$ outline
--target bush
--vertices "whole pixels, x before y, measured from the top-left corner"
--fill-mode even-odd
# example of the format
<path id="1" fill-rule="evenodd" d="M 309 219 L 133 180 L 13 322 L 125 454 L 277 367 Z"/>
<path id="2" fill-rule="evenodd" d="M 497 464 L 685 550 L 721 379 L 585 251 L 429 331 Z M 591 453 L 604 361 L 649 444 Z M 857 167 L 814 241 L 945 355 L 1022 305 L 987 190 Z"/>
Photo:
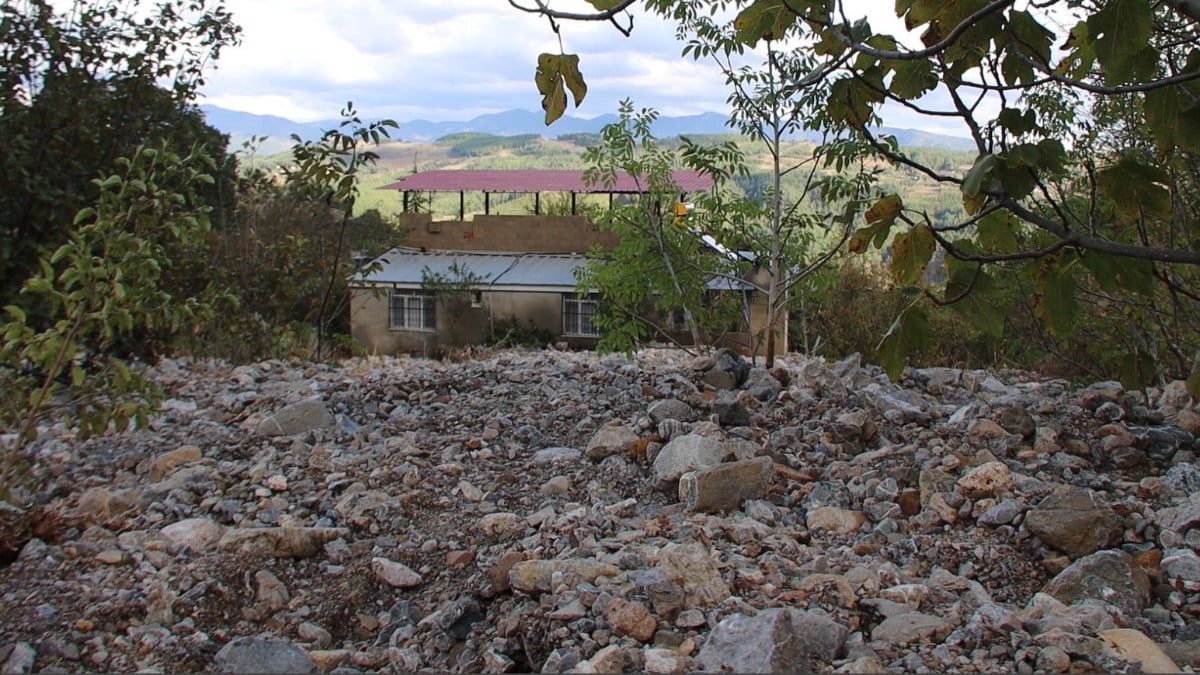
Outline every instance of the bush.
<path id="1" fill-rule="evenodd" d="M 557 337 L 552 331 L 537 327 L 531 319 L 524 327 L 513 315 L 495 322 L 489 329 L 484 338 L 484 344 L 491 346 L 525 346 L 539 348 L 545 347 L 553 343 Z"/>

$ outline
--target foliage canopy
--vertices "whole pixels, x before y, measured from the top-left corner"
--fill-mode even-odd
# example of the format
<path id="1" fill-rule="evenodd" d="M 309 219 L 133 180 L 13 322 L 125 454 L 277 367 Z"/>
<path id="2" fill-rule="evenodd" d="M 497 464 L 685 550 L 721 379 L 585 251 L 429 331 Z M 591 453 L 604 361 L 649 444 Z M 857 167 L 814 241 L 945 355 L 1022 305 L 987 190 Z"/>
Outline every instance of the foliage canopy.
<path id="1" fill-rule="evenodd" d="M 1196 373 L 1200 251 L 1198 245 L 1196 152 L 1200 150 L 1200 3 L 1186 0 L 1156 3 L 1149 0 L 958 0 L 896 0 L 893 13 L 906 30 L 898 35 L 875 29 L 868 18 L 851 16 L 842 0 L 588 0 L 594 12 L 561 12 L 548 0 L 509 0 L 514 7 L 546 16 L 560 35 L 564 21 L 605 20 L 626 34 L 633 30 L 633 11 L 642 9 L 678 23 L 686 57 L 746 56 L 772 49 L 786 87 L 798 97 L 809 91 L 840 138 L 864 141 L 882 159 L 959 189 L 966 215 L 953 224 L 934 224 L 927 214 L 907 208 L 899 191 L 863 205 L 850 247 L 860 253 L 876 247 L 889 255 L 894 284 L 913 287 L 912 299 L 881 343 L 878 355 L 891 375 L 900 375 L 906 353 L 928 334 L 927 307 L 950 304 L 979 326 L 998 326 L 1005 320 L 990 297 L 1002 276 L 1018 277 L 1032 284 L 1034 311 L 1054 336 L 1068 342 L 1085 312 L 1117 312 L 1146 328 L 1123 333 L 1127 357 L 1118 369 L 1126 385 L 1146 385 L 1155 371 L 1176 377 Z M 975 143 L 976 159 L 962 172 L 920 161 L 877 131 L 886 108 L 899 107 L 940 123 L 956 122 Z M 920 281 L 939 249 L 947 253 L 946 283 L 934 286 Z M 562 77 L 580 86 L 587 66 L 564 54 L 559 61 L 573 65 Z M 548 120 L 562 112 L 559 99 L 545 98 Z M 697 32 L 694 16 L 719 18 Z"/>

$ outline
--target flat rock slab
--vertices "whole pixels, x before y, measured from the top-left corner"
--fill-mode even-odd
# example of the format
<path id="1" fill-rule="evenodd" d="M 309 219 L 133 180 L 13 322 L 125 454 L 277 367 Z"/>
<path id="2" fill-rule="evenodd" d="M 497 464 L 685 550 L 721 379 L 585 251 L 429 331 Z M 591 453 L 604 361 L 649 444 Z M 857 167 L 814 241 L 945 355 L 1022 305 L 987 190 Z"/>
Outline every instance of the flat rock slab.
<path id="1" fill-rule="evenodd" d="M 684 474 L 679 481 L 679 498 L 687 511 L 713 513 L 738 509 L 743 501 L 763 498 L 771 483 L 773 460 L 767 457 L 720 464 Z"/>
<path id="2" fill-rule="evenodd" d="M 225 645 L 214 657 L 214 664 L 219 672 L 230 673 L 310 673 L 317 672 L 317 667 L 304 651 L 287 640 L 271 637 L 251 637 L 247 636 L 234 639 Z"/>

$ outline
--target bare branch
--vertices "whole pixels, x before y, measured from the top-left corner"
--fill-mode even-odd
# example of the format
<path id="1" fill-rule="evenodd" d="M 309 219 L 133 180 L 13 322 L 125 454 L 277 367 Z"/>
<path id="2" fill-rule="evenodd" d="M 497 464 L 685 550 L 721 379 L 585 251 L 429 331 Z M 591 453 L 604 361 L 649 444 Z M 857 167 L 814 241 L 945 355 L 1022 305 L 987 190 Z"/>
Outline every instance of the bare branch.
<path id="1" fill-rule="evenodd" d="M 572 22 L 611 22 L 631 7 L 637 4 L 637 0 L 621 0 L 607 10 L 591 12 L 564 12 L 560 10 L 552 10 L 545 0 L 529 0 L 534 5 L 523 5 L 517 0 L 509 0 L 509 5 L 514 6 L 518 10 L 532 14 L 540 14 L 545 17 Z"/>
<path id="2" fill-rule="evenodd" d="M 974 26 L 977 22 L 1014 4 L 1014 0 L 996 0 L 970 15 L 960 23 L 944 38 L 933 45 L 921 50 L 912 51 L 882 50 L 869 47 L 865 43 L 852 41 L 843 30 L 844 26 L 836 26 L 830 22 L 825 25 L 832 30 L 835 37 L 847 47 L 855 52 L 882 59 L 897 60 L 923 60 L 942 53 L 959 39 L 962 34 Z"/>

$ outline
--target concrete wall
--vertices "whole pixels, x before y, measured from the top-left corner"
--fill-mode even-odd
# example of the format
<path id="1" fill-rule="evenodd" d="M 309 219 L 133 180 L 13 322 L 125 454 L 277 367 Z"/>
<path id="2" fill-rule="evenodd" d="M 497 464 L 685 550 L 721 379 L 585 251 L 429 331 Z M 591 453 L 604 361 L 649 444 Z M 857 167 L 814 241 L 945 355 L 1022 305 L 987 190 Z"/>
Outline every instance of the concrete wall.
<path id="1" fill-rule="evenodd" d="M 614 247 L 618 240 L 612 233 L 599 231 L 585 216 L 539 216 L 477 215 L 470 221 L 433 221 L 431 214 L 402 214 L 401 224 L 405 231 L 403 242 L 405 246 L 435 250 L 560 253 L 582 253 L 597 245 L 607 248 Z"/>
<path id="2" fill-rule="evenodd" d="M 351 296 L 352 336 L 371 354 L 397 354 L 406 353 L 427 355 L 456 346 L 481 343 L 492 324 L 514 317 L 523 329 L 532 322 L 534 327 L 548 331 L 574 348 L 589 348 L 594 346 L 596 338 L 562 337 L 562 293 L 548 292 L 481 292 L 481 307 L 471 307 L 469 303 L 439 301 L 436 310 L 437 331 L 393 330 L 389 328 L 388 291 L 385 287 L 377 295 L 369 289 L 354 289 Z"/>

